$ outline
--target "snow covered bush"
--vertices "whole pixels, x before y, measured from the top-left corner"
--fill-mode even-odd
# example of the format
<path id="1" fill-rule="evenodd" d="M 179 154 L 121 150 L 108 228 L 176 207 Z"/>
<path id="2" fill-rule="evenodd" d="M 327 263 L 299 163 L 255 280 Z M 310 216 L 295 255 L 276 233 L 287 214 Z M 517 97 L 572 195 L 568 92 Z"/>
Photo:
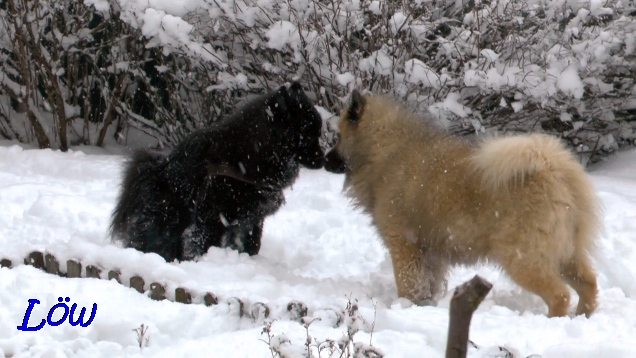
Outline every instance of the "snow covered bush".
<path id="1" fill-rule="evenodd" d="M 219 76 L 225 80 L 214 88 L 269 86 L 273 83 L 299 79 L 316 95 L 318 103 L 333 112 L 338 112 L 348 92 L 354 87 L 396 95 L 421 110 L 429 110 L 451 131 L 467 134 L 483 133 L 487 131 L 545 131 L 561 136 L 574 147 L 584 161 L 615 151 L 621 144 L 633 144 L 636 108 L 636 18 L 633 2 L 609 1 L 532 0 L 462 1 L 321 0 L 311 1 L 246 0 L 215 2 L 188 13 L 183 18 L 195 26 L 191 38 L 215 45 L 217 58 L 227 59 Z"/>
<path id="2" fill-rule="evenodd" d="M 421 111 L 430 110 L 443 126 L 456 133 L 473 135 L 494 131 L 510 132 L 543 131 L 564 137 L 584 160 L 595 160 L 625 145 L 634 145 L 636 116 L 636 12 L 633 0 L 231 0 L 146 1 L 88 0 L 73 6 L 100 15 L 109 26 L 129 27 L 120 38 L 129 46 L 116 45 L 116 35 L 107 43 L 91 42 L 87 34 L 93 31 L 90 24 L 59 30 L 64 36 L 42 33 L 71 54 L 90 52 L 91 61 L 105 61 L 109 64 L 96 66 L 91 76 L 98 77 L 104 103 L 113 107 L 120 134 L 125 127 L 134 126 L 170 145 L 191 129 L 199 127 L 227 112 L 245 96 L 293 80 L 301 80 L 319 105 L 337 114 L 353 87 L 377 93 L 392 93 Z M 2 67 L 0 135 L 15 138 L 16 124 L 7 118 L 9 90 L 3 87 L 26 86 L 17 62 L 10 68 Z M 16 55 L 19 24 L 7 19 L 0 35 L 4 55 Z M 12 15 L 7 3 L 49 4 L 66 9 L 74 2 L 63 0 L 2 0 L 4 13 Z M 70 111 L 64 121 L 78 122 L 72 116 L 87 117 L 71 99 L 66 101 Z M 59 64 L 50 68 L 67 72 L 55 76 L 38 73 L 41 78 L 66 78 L 70 70 Z M 60 12 L 69 24 L 80 20 L 67 10 Z M 119 95 L 114 97 L 120 73 L 126 73 Z M 55 108 L 54 96 L 48 92 L 41 94 Z M 94 50 L 76 46 L 84 40 Z M 85 85 L 87 92 L 95 82 L 92 77 Z M 63 115 L 50 110 L 53 120 Z M 103 116 L 101 126 L 108 124 L 107 116 Z M 66 81 L 58 81 L 58 86 L 67 86 Z M 37 116 L 47 111 L 38 107 Z M 96 50 L 108 48 L 101 56 Z M 26 115 L 22 121 L 33 124 Z"/>
<path id="3" fill-rule="evenodd" d="M 117 3 L 94 6 L 72 0 L 5 0 L 0 2 L 0 119 L 0 137 L 28 142 L 36 142 L 40 148 L 56 147 L 65 150 L 71 145 L 88 144 L 102 146 L 109 136 L 119 140 L 125 139 L 130 127 L 159 139 L 158 145 L 173 144 L 193 129 L 205 126 L 222 112 L 229 112 L 227 93 L 211 94 L 204 90 L 217 76 L 208 72 L 210 67 L 182 54 L 167 52 L 153 44 L 154 38 L 142 36 L 142 30 L 123 21 L 127 14 Z"/>

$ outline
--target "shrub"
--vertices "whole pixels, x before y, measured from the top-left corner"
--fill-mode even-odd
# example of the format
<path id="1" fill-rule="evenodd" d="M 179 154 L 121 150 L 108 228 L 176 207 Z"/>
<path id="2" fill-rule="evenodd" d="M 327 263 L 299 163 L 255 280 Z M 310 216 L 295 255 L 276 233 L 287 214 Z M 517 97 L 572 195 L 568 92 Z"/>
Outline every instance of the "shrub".
<path id="1" fill-rule="evenodd" d="M 5 6 L 9 21 L 4 21 L 3 56 L 18 57 L 0 70 L 3 81 L 0 135 L 16 138 L 20 132 L 7 114 L 8 97 L 15 99 L 16 85 L 26 88 L 22 100 L 33 97 L 34 116 L 28 113 L 20 118 L 40 138 L 33 118 L 46 111 L 55 122 L 61 147 L 65 122 L 92 123 L 89 114 L 98 103 L 93 101 L 87 111 L 73 99 L 78 93 L 89 92 L 96 81 L 100 84 L 104 109 L 97 123 L 103 128 L 116 121 L 118 135 L 131 125 L 158 139 L 160 144 L 172 144 L 191 130 L 205 125 L 231 109 L 246 96 L 292 80 L 300 80 L 326 112 L 337 113 L 353 87 L 396 96 L 420 111 L 430 111 L 443 126 L 458 134 L 472 135 L 490 132 L 547 132 L 563 137 L 584 160 L 597 160 L 623 146 L 634 144 L 636 111 L 636 12 L 633 1 L 615 0 L 582 2 L 566 0 L 416 0 L 406 1 L 384 0 L 235 0 L 217 1 L 189 0 L 178 8 L 162 2 L 164 8 L 145 8 L 139 3 L 119 5 L 116 1 L 92 0 L 92 7 L 64 0 L 5 0 L 3 4 L 45 4 L 53 10 L 45 17 L 59 29 L 47 32 L 44 24 L 34 27 L 47 42 L 30 41 L 29 59 L 37 59 L 38 48 L 63 48 L 57 56 L 44 56 L 44 60 L 83 57 L 94 70 L 83 73 L 80 92 L 69 78 L 72 71 L 64 61 L 49 66 L 61 75 L 34 68 L 29 78 L 23 74 L 16 40 L 27 37 L 10 6 Z M 93 39 L 99 31 L 88 22 L 89 16 L 102 16 L 101 26 L 111 30 L 102 42 Z M 80 107 L 67 113 L 41 105 L 42 97 L 54 108 L 61 97 L 69 108 Z M 47 90 L 57 77 L 61 96 Z M 77 16 L 70 8 L 84 9 Z M 107 115 L 109 106 L 113 108 L 111 121 Z M 35 83 L 45 85 L 38 92 Z"/>

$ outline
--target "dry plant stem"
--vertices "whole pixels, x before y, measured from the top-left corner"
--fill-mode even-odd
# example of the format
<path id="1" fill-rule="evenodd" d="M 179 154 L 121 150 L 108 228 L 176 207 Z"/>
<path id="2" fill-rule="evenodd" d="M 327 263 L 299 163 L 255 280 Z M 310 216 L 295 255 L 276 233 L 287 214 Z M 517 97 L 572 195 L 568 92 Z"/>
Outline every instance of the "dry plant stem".
<path id="1" fill-rule="evenodd" d="M 148 327 L 143 324 L 138 328 L 132 330 L 137 334 L 137 339 L 140 349 L 144 349 L 143 348 L 148 346 L 149 342 L 149 337 L 146 337 L 146 335 Z"/>
<path id="2" fill-rule="evenodd" d="M 97 146 L 103 147 L 108 127 L 112 123 L 115 118 L 115 108 L 121 100 L 122 94 L 127 93 L 128 83 L 124 84 L 126 77 L 127 73 L 125 72 L 120 73 L 120 74 L 112 96 L 110 104 L 106 113 L 104 123 L 100 131 L 99 138 L 98 136 Z"/>
<path id="3" fill-rule="evenodd" d="M 446 352 L 446 358 L 465 358 L 467 354 L 467 347 L 470 324 L 471 319 L 474 312 L 485 297 L 492 288 L 492 284 L 477 275 L 472 279 L 456 288 L 450 303 L 450 318 Z"/>

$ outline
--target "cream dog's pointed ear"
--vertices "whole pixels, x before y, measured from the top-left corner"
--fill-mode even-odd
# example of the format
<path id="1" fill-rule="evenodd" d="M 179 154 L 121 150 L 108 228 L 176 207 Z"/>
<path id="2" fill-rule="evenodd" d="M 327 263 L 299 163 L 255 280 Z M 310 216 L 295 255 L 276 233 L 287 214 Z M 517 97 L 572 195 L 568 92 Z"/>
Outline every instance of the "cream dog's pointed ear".
<path id="1" fill-rule="evenodd" d="M 351 99 L 347 113 L 347 120 L 351 122 L 356 123 L 362 117 L 364 109 L 366 102 L 366 100 L 362 94 L 356 89 L 354 89 L 351 95 Z"/>

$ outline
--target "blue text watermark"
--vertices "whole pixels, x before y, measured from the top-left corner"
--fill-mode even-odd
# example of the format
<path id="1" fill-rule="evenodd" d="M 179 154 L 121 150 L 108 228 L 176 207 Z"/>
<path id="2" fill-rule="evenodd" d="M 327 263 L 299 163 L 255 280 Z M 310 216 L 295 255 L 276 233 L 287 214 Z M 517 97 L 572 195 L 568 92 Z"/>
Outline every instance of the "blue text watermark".
<path id="1" fill-rule="evenodd" d="M 65 302 L 71 302 L 69 297 L 64 298 L 60 297 L 58 299 L 59 303 L 50 308 L 47 319 L 42 319 L 39 325 L 35 326 L 28 326 L 30 317 L 35 305 L 40 304 L 40 301 L 36 299 L 29 299 L 28 301 L 29 305 L 26 310 L 21 327 L 17 325 L 17 329 L 23 331 L 37 331 L 43 328 L 47 323 L 51 326 L 58 326 L 65 322 L 68 317 L 68 323 L 72 326 L 88 327 L 93 321 L 95 317 L 97 308 L 97 304 L 93 303 L 92 311 L 90 316 L 87 321 L 84 322 L 84 318 L 87 308 L 82 307 L 76 321 L 75 318 L 75 312 L 77 308 L 77 304 L 74 302 L 70 308 Z M 62 317 L 54 322 L 53 317 L 56 310 L 62 309 L 64 312 Z"/>

